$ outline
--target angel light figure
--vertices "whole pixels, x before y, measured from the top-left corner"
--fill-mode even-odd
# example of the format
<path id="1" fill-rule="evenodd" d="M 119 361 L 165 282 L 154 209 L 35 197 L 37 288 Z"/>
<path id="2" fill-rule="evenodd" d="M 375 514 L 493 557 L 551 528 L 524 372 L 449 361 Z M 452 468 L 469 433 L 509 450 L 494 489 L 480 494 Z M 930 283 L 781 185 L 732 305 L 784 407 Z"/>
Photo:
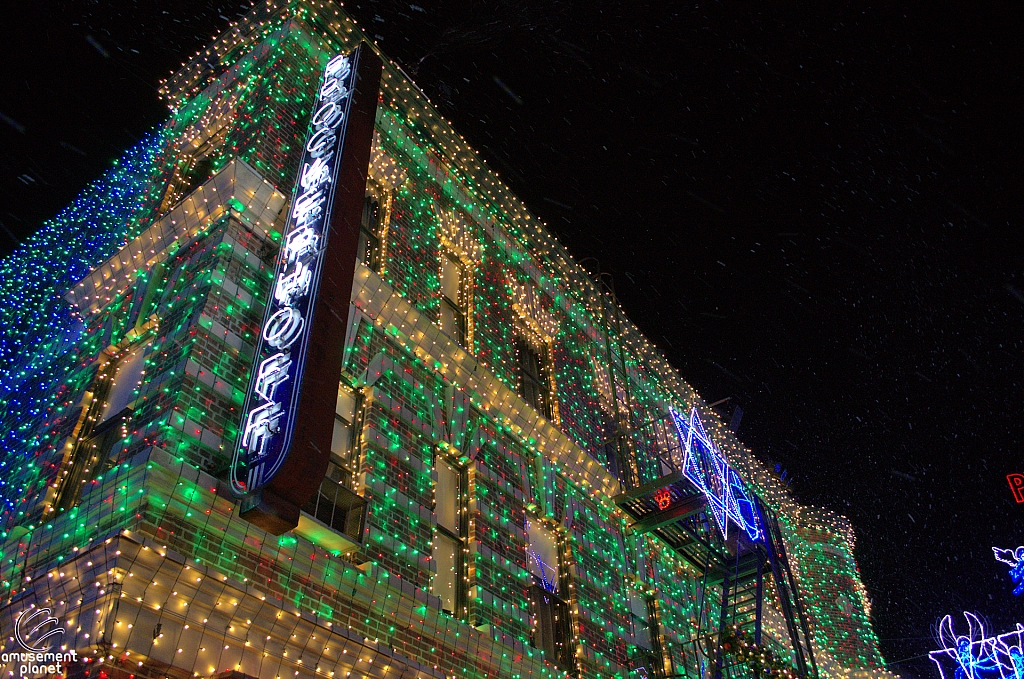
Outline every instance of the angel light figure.
<path id="1" fill-rule="evenodd" d="M 1011 566 L 1009 573 L 1012 580 L 1016 585 L 1013 594 L 1019 596 L 1024 593 L 1024 546 L 1020 546 L 1014 550 L 997 548 L 996 546 L 992 548 L 996 559 L 1001 562 Z"/>
<path id="2" fill-rule="evenodd" d="M 968 635 L 956 635 L 953 629 L 952 616 L 946 615 L 939 624 L 939 640 L 943 648 L 929 654 L 938 665 L 943 679 L 985 679 L 994 675 L 1003 677 L 1002 664 L 996 656 L 996 638 L 986 638 L 984 625 L 974 613 L 964 612 L 968 624 Z M 946 677 L 940 660 L 943 655 L 953 659 L 957 666 L 954 677 Z"/>
<path id="3" fill-rule="evenodd" d="M 1005 651 L 1012 664 L 1013 674 L 1014 679 L 1024 679 L 1024 652 L 1020 643 L 1016 646 L 1007 646 Z M 1017 633 L 1019 641 L 1021 633 L 1024 632 L 1024 628 L 1018 624 L 1018 629 Z"/>
<path id="4" fill-rule="evenodd" d="M 1024 679 L 1024 626 L 1018 623 L 1015 631 L 996 637 L 996 649 L 997 658 L 1002 666 L 1000 671 L 1004 679 Z"/>

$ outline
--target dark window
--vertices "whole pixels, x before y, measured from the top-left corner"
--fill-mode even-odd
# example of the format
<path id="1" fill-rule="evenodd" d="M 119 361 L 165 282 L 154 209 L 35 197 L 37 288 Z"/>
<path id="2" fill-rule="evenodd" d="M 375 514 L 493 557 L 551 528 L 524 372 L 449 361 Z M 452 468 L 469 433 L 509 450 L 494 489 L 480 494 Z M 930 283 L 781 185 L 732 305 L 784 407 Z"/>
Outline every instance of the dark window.
<path id="1" fill-rule="evenodd" d="M 364 200 L 364 205 L 360 229 L 358 249 L 359 258 L 368 268 L 378 271 L 380 267 L 381 245 L 379 232 L 381 215 L 380 204 L 379 200 L 373 195 L 367 195 Z"/>
<path id="2" fill-rule="evenodd" d="M 545 377 L 545 367 L 542 353 L 525 341 L 519 340 L 516 348 L 519 377 L 520 395 L 539 412 L 546 417 L 551 418 L 549 389 Z"/>
<path id="3" fill-rule="evenodd" d="M 183 179 L 184 186 L 182 195 L 186 196 L 196 189 L 211 176 L 213 171 L 212 160 L 208 157 L 204 157 L 193 161 L 188 171 L 184 174 Z"/>
<path id="4" fill-rule="evenodd" d="M 572 665 L 573 651 L 571 643 L 569 611 L 567 604 L 540 584 L 534 584 L 530 589 L 530 601 L 534 622 L 531 642 L 534 647 L 543 650 L 546 657 L 564 669 L 570 669 Z"/>
<path id="5" fill-rule="evenodd" d="M 112 416 L 107 418 L 78 443 L 71 456 L 71 464 L 66 474 L 61 480 L 55 496 L 54 505 L 57 509 L 67 509 L 76 505 L 79 501 L 84 486 L 110 466 L 109 459 L 111 449 L 125 434 L 124 428 L 133 412 L 130 408 L 124 408 Z"/>
<path id="6" fill-rule="evenodd" d="M 357 542 L 361 540 L 366 514 L 366 500 L 339 483 L 326 477 L 322 482 L 317 494 L 306 503 L 302 510 L 327 526 Z"/>

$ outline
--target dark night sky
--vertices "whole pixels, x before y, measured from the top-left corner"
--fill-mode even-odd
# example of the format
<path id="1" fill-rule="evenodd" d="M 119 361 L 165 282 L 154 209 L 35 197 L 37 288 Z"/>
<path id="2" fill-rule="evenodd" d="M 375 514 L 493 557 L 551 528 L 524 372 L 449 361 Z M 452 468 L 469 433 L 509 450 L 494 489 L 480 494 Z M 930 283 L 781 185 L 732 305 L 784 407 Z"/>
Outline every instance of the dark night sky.
<path id="1" fill-rule="evenodd" d="M 858 533 L 858 556 L 886 657 L 904 675 L 935 676 L 925 654 L 939 616 L 968 609 L 987 616 L 995 632 L 1024 621 L 1024 600 L 1014 600 L 1005 568 L 993 560 L 990 547 L 1024 544 L 1024 505 L 1013 504 L 1005 474 L 1024 470 L 1021 361 L 1024 284 L 1022 253 L 1022 11 L 1017 3 L 738 3 L 552 2 L 548 0 L 436 3 L 361 0 L 347 7 L 390 56 L 401 62 L 445 115 L 578 258 L 597 257 L 614 278 L 626 310 L 709 402 L 728 397 L 745 410 L 739 435 L 763 459 L 787 468 L 796 497 L 849 515 Z M 225 0 L 13 3 L 0 27 L 0 206 L 0 252 L 6 253 L 166 115 L 155 86 L 249 4 Z"/>

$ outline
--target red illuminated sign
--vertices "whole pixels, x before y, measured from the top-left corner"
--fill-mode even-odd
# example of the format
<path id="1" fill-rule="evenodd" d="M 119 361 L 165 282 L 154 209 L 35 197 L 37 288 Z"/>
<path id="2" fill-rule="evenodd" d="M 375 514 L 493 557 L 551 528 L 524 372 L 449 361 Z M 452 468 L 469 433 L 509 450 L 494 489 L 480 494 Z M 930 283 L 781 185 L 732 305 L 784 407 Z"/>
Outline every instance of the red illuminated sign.
<path id="1" fill-rule="evenodd" d="M 654 498 L 659 508 L 663 510 L 668 508 L 671 503 L 671 492 L 666 488 L 661 488 L 655 493 Z"/>
<path id="2" fill-rule="evenodd" d="M 1014 496 L 1015 501 L 1018 503 L 1024 503 L 1024 474 L 1016 473 L 1006 475 Z"/>

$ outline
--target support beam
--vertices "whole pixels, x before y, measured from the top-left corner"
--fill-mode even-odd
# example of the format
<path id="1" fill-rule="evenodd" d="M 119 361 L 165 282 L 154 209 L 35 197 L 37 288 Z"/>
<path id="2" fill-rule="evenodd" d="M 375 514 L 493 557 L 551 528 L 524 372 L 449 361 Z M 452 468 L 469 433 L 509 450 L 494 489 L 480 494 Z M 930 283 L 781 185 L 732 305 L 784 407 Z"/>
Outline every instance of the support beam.
<path id="1" fill-rule="evenodd" d="M 703 509 L 708 502 L 702 494 L 697 494 L 683 500 L 663 511 L 648 516 L 632 524 L 632 528 L 643 533 L 650 532 L 664 526 L 689 517 Z"/>
<path id="2" fill-rule="evenodd" d="M 637 499 L 654 492 L 659 489 L 672 484 L 684 478 L 680 472 L 673 472 L 669 474 L 622 493 L 614 497 L 613 501 L 617 504 L 621 505 L 625 502 Z"/>

